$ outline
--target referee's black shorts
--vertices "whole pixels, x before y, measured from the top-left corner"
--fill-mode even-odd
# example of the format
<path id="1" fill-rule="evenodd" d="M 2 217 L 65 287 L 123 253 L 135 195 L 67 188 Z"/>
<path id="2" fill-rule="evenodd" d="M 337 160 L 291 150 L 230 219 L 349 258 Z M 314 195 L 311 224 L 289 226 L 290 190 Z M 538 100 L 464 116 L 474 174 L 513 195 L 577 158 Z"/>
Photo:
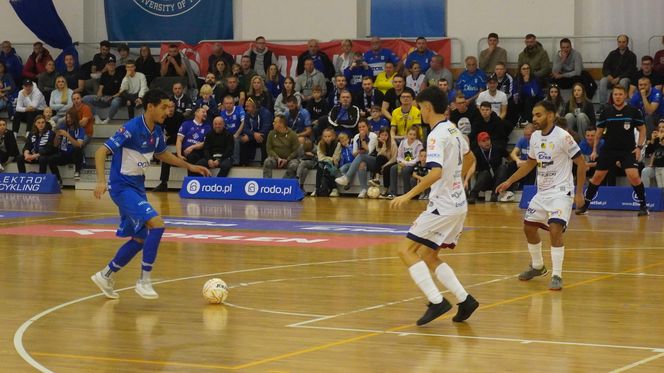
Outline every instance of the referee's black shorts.
<path id="1" fill-rule="evenodd" d="M 609 151 L 601 150 L 597 162 L 597 170 L 601 170 L 603 171 L 611 169 L 612 167 L 616 165 L 616 162 L 620 162 L 620 166 L 624 169 L 634 168 L 638 168 L 638 164 L 633 153 L 629 151 Z"/>

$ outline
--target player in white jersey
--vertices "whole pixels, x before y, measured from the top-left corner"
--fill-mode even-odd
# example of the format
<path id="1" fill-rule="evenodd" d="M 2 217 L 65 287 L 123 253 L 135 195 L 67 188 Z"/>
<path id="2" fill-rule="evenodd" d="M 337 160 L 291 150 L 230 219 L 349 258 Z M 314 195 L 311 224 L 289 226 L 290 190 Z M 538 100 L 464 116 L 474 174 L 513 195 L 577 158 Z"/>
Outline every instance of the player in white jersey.
<path id="1" fill-rule="evenodd" d="M 458 310 L 452 321 L 461 322 L 467 319 L 480 305 L 462 286 L 451 267 L 439 259 L 438 253 L 441 248 L 454 248 L 462 231 L 467 210 L 467 206 L 463 181 L 461 177 L 463 155 L 469 151 L 468 144 L 454 124 L 447 120 L 445 113 L 448 105 L 446 94 L 436 87 L 429 87 L 418 94 L 417 99 L 424 123 L 434 124 L 427 138 L 427 156 L 426 161 L 430 171 L 416 186 L 407 193 L 391 201 L 390 206 L 397 209 L 430 187 L 428 208 L 414 222 L 407 235 L 412 242 L 399 248 L 399 256 L 407 267 L 413 280 L 427 297 L 430 303 L 424 315 L 417 321 L 417 325 L 424 325 L 450 310 L 452 306 L 441 294 L 433 280 L 430 271 L 434 271 L 439 281 L 454 294 L 458 301 Z"/>
<path id="2" fill-rule="evenodd" d="M 562 267 L 564 255 L 563 234 L 568 224 L 574 202 L 579 206 L 584 203 L 583 188 L 587 167 L 579 147 L 569 133 L 554 124 L 557 109 L 551 102 L 541 101 L 533 109 L 533 124 L 536 130 L 531 137 L 527 163 L 516 171 L 509 179 L 497 187 L 496 192 L 504 192 L 515 182 L 524 177 L 537 167 L 537 193 L 530 202 L 524 218 L 524 229 L 532 262 L 528 269 L 519 275 L 520 280 L 525 281 L 547 274 L 542 255 L 542 244 L 538 231 L 541 228 L 549 231 L 551 241 L 552 275 L 549 290 L 562 290 Z M 575 163 L 577 167 L 577 178 L 575 190 L 572 168 Z"/>

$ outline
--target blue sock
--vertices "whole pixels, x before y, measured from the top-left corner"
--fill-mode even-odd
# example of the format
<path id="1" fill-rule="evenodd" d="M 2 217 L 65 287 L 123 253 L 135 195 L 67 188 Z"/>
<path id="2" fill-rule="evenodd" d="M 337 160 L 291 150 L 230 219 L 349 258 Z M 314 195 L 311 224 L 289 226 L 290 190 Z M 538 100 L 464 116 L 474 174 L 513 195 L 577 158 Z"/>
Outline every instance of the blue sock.
<path id="1" fill-rule="evenodd" d="M 150 272 L 154 263 L 156 259 L 158 247 L 159 247 L 160 241 L 165 229 L 163 228 L 153 228 L 148 231 L 148 234 L 144 244 L 143 249 L 142 272 Z"/>
<path id="2" fill-rule="evenodd" d="M 111 274 L 108 270 L 113 273 L 118 271 L 128 263 L 142 248 L 144 244 L 132 239 L 129 240 L 119 248 L 114 258 L 110 261 L 108 265 L 108 269 L 104 275 L 108 278 Z"/>

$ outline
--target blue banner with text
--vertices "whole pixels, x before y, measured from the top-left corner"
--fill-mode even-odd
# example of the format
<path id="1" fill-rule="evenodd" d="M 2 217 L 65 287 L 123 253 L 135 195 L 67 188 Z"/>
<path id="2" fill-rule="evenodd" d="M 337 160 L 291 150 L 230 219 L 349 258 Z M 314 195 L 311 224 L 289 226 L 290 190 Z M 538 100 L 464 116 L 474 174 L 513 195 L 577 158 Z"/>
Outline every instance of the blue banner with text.
<path id="1" fill-rule="evenodd" d="M 639 210 L 639 203 L 635 193 L 632 187 L 612 186 L 601 186 L 595 199 L 591 202 L 590 209 L 603 210 Z M 664 206 L 663 189 L 655 188 L 646 188 L 646 198 L 649 211 L 664 211 Z M 534 196 L 536 192 L 536 187 L 532 185 L 524 186 L 523 193 L 519 207 L 523 209 L 527 208 L 530 201 Z"/>
<path id="2" fill-rule="evenodd" d="M 183 186 L 180 191 L 180 198 L 217 199 L 248 200 L 279 201 L 298 201 L 304 198 L 304 193 L 300 188 L 296 179 L 276 179 L 230 178 L 212 177 L 208 178 L 198 177 L 186 177 L 183 182 Z"/>
<path id="3" fill-rule="evenodd" d="M 60 193 L 60 187 L 56 177 L 51 174 L 20 174 L 4 173 L 0 175 L 0 193 L 19 193 L 42 194 L 55 194 Z"/>

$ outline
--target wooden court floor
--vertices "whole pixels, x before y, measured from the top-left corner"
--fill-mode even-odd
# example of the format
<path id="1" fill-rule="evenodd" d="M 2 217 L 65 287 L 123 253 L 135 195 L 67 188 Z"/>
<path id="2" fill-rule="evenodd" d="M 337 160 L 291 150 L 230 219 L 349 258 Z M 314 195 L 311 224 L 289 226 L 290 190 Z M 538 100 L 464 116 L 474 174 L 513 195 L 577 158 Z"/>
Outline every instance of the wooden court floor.
<path id="1" fill-rule="evenodd" d="M 664 253 L 662 213 L 637 220 L 635 213 L 592 211 L 588 217 L 573 217 L 566 238 L 563 292 L 547 291 L 548 277 L 520 283 L 515 276 L 530 263 L 522 231 L 522 211 L 514 204 L 480 204 L 471 206 L 459 247 L 440 256 L 452 266 L 462 282 L 482 306 L 465 324 L 450 321 L 456 309 L 422 328 L 414 325 L 427 303 L 396 256 L 396 248 L 405 243 L 402 233 L 424 207 L 424 202 L 414 201 L 401 211 L 387 210 L 387 201 L 346 198 L 307 198 L 301 203 L 181 200 L 176 193 L 149 195 L 152 204 L 170 221 L 153 273 L 160 299 L 149 301 L 137 297 L 132 288 L 139 273 L 140 256 L 115 277 L 120 300 L 105 300 L 88 278 L 106 264 L 122 241 L 112 237 L 117 210 L 106 195 L 102 201 L 93 200 L 91 192 L 66 190 L 61 196 L 0 195 L 0 372 L 52 371 L 57 372 L 223 371 L 276 372 L 606 372 L 611 371 L 664 372 Z M 232 288 L 226 305 L 205 305 L 200 293 L 203 283 L 212 276 L 224 279 Z M 549 242 L 544 238 L 545 262 L 550 268 Z"/>

